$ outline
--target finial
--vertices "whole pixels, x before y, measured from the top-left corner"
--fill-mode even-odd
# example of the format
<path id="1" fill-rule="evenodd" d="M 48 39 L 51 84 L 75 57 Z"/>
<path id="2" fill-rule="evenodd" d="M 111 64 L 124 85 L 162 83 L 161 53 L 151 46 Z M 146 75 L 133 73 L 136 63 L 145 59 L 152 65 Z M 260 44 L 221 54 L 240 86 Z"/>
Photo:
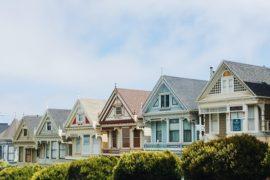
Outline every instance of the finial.
<path id="1" fill-rule="evenodd" d="M 115 88 L 117 88 L 117 83 L 115 83 Z"/>

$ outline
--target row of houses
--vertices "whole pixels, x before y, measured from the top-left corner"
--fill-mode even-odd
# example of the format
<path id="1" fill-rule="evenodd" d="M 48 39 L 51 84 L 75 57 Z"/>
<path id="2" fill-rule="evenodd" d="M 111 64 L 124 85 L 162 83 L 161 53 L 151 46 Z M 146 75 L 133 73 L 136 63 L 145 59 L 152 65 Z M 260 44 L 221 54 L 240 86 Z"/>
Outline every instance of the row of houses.
<path id="1" fill-rule="evenodd" d="M 36 115 L 25 116 L 19 121 L 15 119 L 0 135 L 0 158 L 12 163 L 21 163 L 36 162 L 45 164 L 83 158 L 93 155 L 103 154 L 108 155 L 118 155 L 125 152 L 143 150 L 148 151 L 169 150 L 179 154 L 184 147 L 198 140 L 209 140 L 241 133 L 251 134 L 263 141 L 270 143 L 270 68 L 228 61 L 222 61 L 215 72 L 210 68 L 210 81 L 208 81 L 168 76 L 162 75 L 151 92 L 149 91 L 115 88 L 107 100 L 79 99 L 71 110 L 59 109 L 49 109 L 41 116 Z"/>

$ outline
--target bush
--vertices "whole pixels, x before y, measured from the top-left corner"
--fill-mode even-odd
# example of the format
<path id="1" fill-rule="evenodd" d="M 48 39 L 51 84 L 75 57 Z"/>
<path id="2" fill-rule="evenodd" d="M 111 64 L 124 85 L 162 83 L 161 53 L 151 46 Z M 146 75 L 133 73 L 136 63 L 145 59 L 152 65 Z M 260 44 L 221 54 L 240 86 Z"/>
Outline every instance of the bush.
<path id="1" fill-rule="evenodd" d="M 0 171 L 9 166 L 9 164 L 8 163 L 4 161 L 0 161 Z"/>
<path id="2" fill-rule="evenodd" d="M 92 157 L 88 159 L 75 161 L 71 163 L 68 172 L 68 179 L 88 179 L 95 180 L 106 179 L 110 179 L 112 174 L 113 169 L 117 162 L 117 158 L 113 157 L 99 156 L 95 156 L 97 157 Z"/>
<path id="3" fill-rule="evenodd" d="M 43 170 L 38 171 L 33 175 L 32 180 L 49 180 L 47 179 L 56 180 L 62 180 L 67 179 L 68 172 L 70 164 L 71 163 L 60 163 L 62 164 L 58 164 L 52 165 L 42 169 Z"/>
<path id="4" fill-rule="evenodd" d="M 256 139 L 256 137 L 248 135 L 238 135 L 232 137 L 216 140 L 205 143 L 200 141 L 193 144 L 184 149 L 181 158 L 181 168 L 183 172 L 186 179 L 261 179 L 266 178 L 267 174 L 266 170 L 268 161 L 270 162 L 270 155 L 268 160 L 266 158 L 266 154 L 268 150 L 268 145 Z"/>
<path id="5" fill-rule="evenodd" d="M 113 178 L 116 180 L 133 179 L 181 179 L 179 162 L 179 158 L 175 155 L 167 151 L 165 152 L 135 152 L 127 154 L 122 155 L 117 164 L 114 170 Z"/>
<path id="6" fill-rule="evenodd" d="M 6 168 L 1 171 L 0 172 L 0 179 L 11 180 L 18 179 L 22 180 L 26 180 L 31 179 L 32 175 L 36 172 L 40 170 L 41 170 L 41 166 L 35 165 L 26 165 L 28 166 L 18 167 L 10 167 Z"/>

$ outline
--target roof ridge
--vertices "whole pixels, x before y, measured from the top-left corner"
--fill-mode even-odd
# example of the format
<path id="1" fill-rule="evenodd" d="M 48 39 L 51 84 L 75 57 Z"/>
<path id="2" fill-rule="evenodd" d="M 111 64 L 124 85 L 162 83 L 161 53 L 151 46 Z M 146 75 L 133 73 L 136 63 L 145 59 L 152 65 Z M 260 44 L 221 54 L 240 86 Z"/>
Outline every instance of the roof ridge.
<path id="1" fill-rule="evenodd" d="M 181 79 L 192 80 L 199 81 L 203 81 L 207 82 L 208 80 L 197 79 L 191 78 L 181 77 L 166 75 L 161 75 L 164 77 L 168 77 Z"/>
<path id="2" fill-rule="evenodd" d="M 251 64 L 240 62 L 233 61 L 229 60 L 223 60 L 223 61 L 226 65 L 226 62 L 232 63 L 245 65 L 257 67 L 262 68 L 269 69 L 270 71 L 270 67 L 264 66 L 263 64 L 263 66 Z"/>
<path id="3" fill-rule="evenodd" d="M 115 88 L 118 90 L 127 90 L 134 91 L 138 91 L 151 92 L 149 90 L 145 90 L 137 89 L 123 88 Z"/>

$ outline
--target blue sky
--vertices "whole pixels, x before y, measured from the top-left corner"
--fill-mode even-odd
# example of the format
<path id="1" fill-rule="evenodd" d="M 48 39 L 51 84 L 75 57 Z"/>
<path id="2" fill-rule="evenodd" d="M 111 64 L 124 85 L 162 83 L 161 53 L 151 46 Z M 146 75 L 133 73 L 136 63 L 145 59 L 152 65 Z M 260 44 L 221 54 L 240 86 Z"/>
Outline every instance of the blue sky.
<path id="1" fill-rule="evenodd" d="M 203 1 L 191 0 L 187 1 L 181 0 L 150 0 L 146 1 L 138 0 L 61 1 L 55 0 L 25 1 L 0 1 L 0 8 L 0 115 L 0 122 L 8 122 L 15 117 L 20 117 L 24 114 L 43 114 L 46 107 L 57 108 L 71 108 L 78 97 L 85 97 L 106 99 L 110 94 L 116 82 L 119 87 L 151 90 L 158 79 L 163 67 L 163 73 L 169 75 L 202 79 L 209 79 L 209 66 L 217 67 L 221 60 L 225 59 L 254 64 L 270 66 L 270 10 L 270 2 L 266 0 L 237 0 Z"/>

